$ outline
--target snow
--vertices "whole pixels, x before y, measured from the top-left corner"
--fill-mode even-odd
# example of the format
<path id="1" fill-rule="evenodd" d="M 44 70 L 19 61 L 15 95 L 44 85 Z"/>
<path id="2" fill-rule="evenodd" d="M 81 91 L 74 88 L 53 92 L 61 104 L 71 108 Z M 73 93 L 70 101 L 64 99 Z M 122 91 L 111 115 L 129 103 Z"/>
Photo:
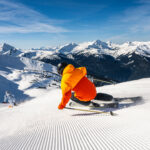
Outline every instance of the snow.
<path id="1" fill-rule="evenodd" d="M 150 104 L 150 95 L 149 91 L 150 87 L 150 78 L 146 78 L 144 79 L 122 83 L 115 85 L 111 85 L 98 88 L 97 87 L 97 91 L 100 92 L 111 94 L 115 97 L 121 97 L 119 98 L 130 97 L 142 97 L 142 102 L 137 105 L 131 107 L 125 108 L 120 109 L 115 111 L 118 115 L 116 116 L 112 116 L 104 114 L 98 114 L 69 110 L 58 110 L 57 107 L 61 99 L 61 89 L 55 89 L 51 90 L 49 89 L 45 90 L 39 89 L 30 89 L 26 91 L 26 94 L 30 95 L 31 97 L 35 97 L 33 101 L 29 101 L 11 109 L 6 107 L 0 108 L 1 123 L 0 124 L 0 150 L 33 149 L 42 149 L 49 150 L 47 149 L 68 150 L 73 150 L 84 149 L 89 150 L 106 149 L 110 150 L 114 149 L 123 150 L 129 149 L 148 150 L 150 146 L 150 130 L 149 126 L 150 122 L 149 110 Z"/>
<path id="2" fill-rule="evenodd" d="M 16 49 L 14 47 L 8 44 L 4 43 L 5 44 L 0 44 L 0 51 L 4 51 L 5 52 L 11 49 Z"/>
<path id="3" fill-rule="evenodd" d="M 17 56 L 22 53 L 21 52 L 21 51 L 16 49 L 14 49 L 16 48 L 8 44 L 4 43 L 5 44 L 0 44 L 0 54 L 7 55 Z"/>
<path id="4" fill-rule="evenodd" d="M 8 55 L 0 55 L 0 102 L 2 102 L 4 98 L 5 92 L 8 91 L 13 94 L 14 94 L 17 101 L 18 102 L 20 102 L 31 98 L 29 95 L 25 94 L 25 89 L 26 91 L 29 87 L 30 88 L 47 87 L 51 85 L 50 84 L 54 83 L 54 79 L 58 79 L 57 78 L 52 76 L 52 74 L 50 78 L 47 78 L 43 77 L 47 75 L 51 72 L 56 73 L 56 68 L 53 66 L 49 64 L 46 64 L 42 62 L 22 57 L 15 57 Z"/>
<path id="5" fill-rule="evenodd" d="M 67 54 L 72 52 L 71 51 L 78 45 L 75 43 L 72 43 L 68 44 L 64 46 L 63 46 L 57 51 L 63 54 Z"/>
<path id="6" fill-rule="evenodd" d="M 58 54 L 59 53 L 67 55 L 72 54 L 81 53 L 85 55 L 89 55 L 91 54 L 97 56 L 102 55 L 100 54 L 110 55 L 116 58 L 120 56 L 121 55 L 130 55 L 135 52 L 136 54 L 148 57 L 150 57 L 150 41 L 144 42 L 140 42 L 136 41 L 132 42 L 126 42 L 122 44 L 118 44 L 110 42 L 105 42 L 98 40 L 95 41 L 85 42 L 77 44 L 75 43 L 70 43 L 62 46 L 52 47 L 45 47 L 35 48 L 23 50 L 17 49 L 10 45 L 5 43 L 4 44 L 0 44 L 0 54 L 6 55 L 10 55 L 15 56 L 22 57 L 22 56 L 34 59 L 51 58 L 56 57 Z"/>
<path id="7" fill-rule="evenodd" d="M 59 88 L 59 80 L 57 76 L 51 74 L 51 72 L 56 73 L 56 68 L 52 65 L 35 60 L 29 58 L 49 57 L 53 54 L 56 58 L 58 52 L 66 54 L 70 54 L 69 57 L 72 57 L 70 53 L 83 53 L 87 55 L 92 54 L 98 55 L 101 54 L 108 54 L 116 57 L 128 54 L 128 58 L 132 57 L 131 53 L 135 52 L 141 55 L 149 56 L 150 52 L 150 42 L 128 42 L 120 45 L 108 42 L 106 43 L 99 40 L 91 42 L 87 42 L 79 44 L 72 43 L 55 49 L 45 49 L 44 51 L 42 49 L 22 50 L 18 50 L 6 44 L 0 44 L 0 102 L 2 102 L 6 91 L 8 91 L 13 94 L 19 105 L 9 109 L 8 104 L 0 103 L 0 150 L 32 149 L 45 150 L 81 150 L 79 149 L 88 150 L 113 150 L 111 149 L 126 150 L 131 149 L 146 150 L 150 149 L 150 130 L 149 126 L 150 122 L 150 91 L 149 93 L 150 85 L 150 78 L 147 78 L 113 85 L 109 85 L 97 88 L 97 92 L 100 92 L 110 94 L 118 98 L 140 98 L 140 103 L 134 103 L 128 107 L 121 107 L 118 109 L 114 109 L 114 112 L 118 114 L 117 116 L 111 116 L 108 114 L 100 114 L 85 112 L 63 109 L 65 110 L 58 110 L 57 107 L 61 99 L 61 91 Z M 125 101 L 121 106 L 128 106 Z M 26 54 L 28 58 L 23 57 L 21 57 Z M 10 51 L 11 49 L 15 50 L 14 52 Z M 133 64 L 133 61 L 128 62 Z M 90 109 L 86 107 L 83 109 Z"/>
<path id="8" fill-rule="evenodd" d="M 121 55 L 125 55 L 129 54 L 129 55 L 134 52 L 138 54 L 143 55 L 149 57 L 150 55 L 150 42 L 140 42 L 134 41 L 136 42 L 127 42 L 120 45 L 116 45 L 115 44 L 114 49 L 116 49 L 115 53 L 114 54 L 112 53 L 114 57 L 117 57 Z"/>

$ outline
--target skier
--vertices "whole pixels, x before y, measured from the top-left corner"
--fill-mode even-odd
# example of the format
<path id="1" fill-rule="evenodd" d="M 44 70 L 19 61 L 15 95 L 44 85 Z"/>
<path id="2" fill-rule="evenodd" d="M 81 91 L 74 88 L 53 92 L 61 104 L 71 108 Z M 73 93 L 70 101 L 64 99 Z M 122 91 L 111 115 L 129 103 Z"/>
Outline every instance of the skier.
<path id="1" fill-rule="evenodd" d="M 8 101 L 9 105 L 9 108 L 13 108 L 11 107 L 16 106 L 16 102 L 14 101 L 16 101 L 14 95 L 7 91 L 6 90 L 4 98 L 4 102 L 7 103 Z"/>
<path id="2" fill-rule="evenodd" d="M 91 101 L 92 100 L 96 97 L 97 93 L 96 92 L 96 88 L 94 84 L 86 77 L 87 73 L 87 71 L 85 67 L 75 68 L 72 64 L 68 64 L 65 62 L 61 62 L 63 63 L 58 64 L 57 69 L 58 73 L 62 76 L 61 84 L 62 94 L 62 98 L 60 103 L 58 107 L 58 109 L 62 109 L 65 107 L 71 97 L 71 100 L 76 101 L 76 102 L 85 105 L 89 105 L 91 104 L 96 107 L 100 106 L 98 104 Z"/>

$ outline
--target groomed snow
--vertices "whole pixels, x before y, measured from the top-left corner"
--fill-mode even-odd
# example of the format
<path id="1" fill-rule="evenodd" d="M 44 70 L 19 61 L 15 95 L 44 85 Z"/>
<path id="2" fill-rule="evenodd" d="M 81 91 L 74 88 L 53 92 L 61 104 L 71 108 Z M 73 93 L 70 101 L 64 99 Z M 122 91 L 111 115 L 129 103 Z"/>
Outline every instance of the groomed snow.
<path id="1" fill-rule="evenodd" d="M 34 89 L 27 90 L 26 93 L 32 97 L 35 97 L 35 99 L 27 102 L 11 109 L 6 107 L 0 108 L 0 114 L 1 118 L 0 127 L 0 150 L 20 150 L 24 149 L 33 150 L 98 150 L 150 150 L 150 126 L 149 128 L 150 120 L 150 91 L 149 93 L 150 85 L 150 78 L 144 79 L 123 83 L 116 85 L 105 86 L 97 89 L 98 92 L 102 92 L 106 93 L 111 94 L 115 97 L 121 97 L 119 98 L 130 97 L 136 97 L 141 96 L 142 100 L 141 104 L 115 111 L 117 112 L 118 116 L 112 116 L 104 114 L 96 114 L 70 110 L 58 110 L 57 107 L 60 101 L 61 97 L 61 90 L 59 89 L 50 90 Z"/>

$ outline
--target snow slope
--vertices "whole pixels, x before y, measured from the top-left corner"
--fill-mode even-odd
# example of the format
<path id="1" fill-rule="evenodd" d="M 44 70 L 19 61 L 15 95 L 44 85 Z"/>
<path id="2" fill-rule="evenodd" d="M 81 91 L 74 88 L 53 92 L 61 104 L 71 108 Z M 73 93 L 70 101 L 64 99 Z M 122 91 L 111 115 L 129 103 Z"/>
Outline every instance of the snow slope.
<path id="1" fill-rule="evenodd" d="M 49 85 L 53 82 L 55 82 L 54 79 L 57 79 L 51 75 L 49 78 L 44 77 L 48 74 L 46 71 L 51 72 L 56 72 L 56 68 L 53 66 L 49 64 L 46 64 L 42 62 L 33 60 L 23 57 L 15 57 L 8 55 L 0 55 L 0 102 L 2 102 L 4 98 L 5 92 L 8 91 L 15 96 L 17 102 L 20 102 L 30 98 L 26 93 L 25 95 L 25 91 L 30 88 L 34 88 L 43 87 Z"/>
<path id="2" fill-rule="evenodd" d="M 150 150 L 150 126 L 149 128 L 150 120 L 150 91 L 149 93 L 150 85 L 150 78 L 134 81 L 128 82 L 115 85 L 105 86 L 97 89 L 98 92 L 102 92 L 111 94 L 115 97 L 121 97 L 119 98 L 130 97 L 142 97 L 142 101 L 140 104 L 130 107 L 121 109 L 116 111 L 117 116 L 112 116 L 104 114 L 99 114 L 82 112 L 78 111 L 68 110 L 58 110 L 57 107 L 60 101 L 61 97 L 61 93 L 60 89 L 49 90 L 35 89 L 31 89 L 25 92 L 36 99 L 20 105 L 11 109 L 6 108 L 0 109 L 1 122 L 0 123 L 0 150 L 19 150 L 23 149 L 34 150 L 76 150 L 141 150 Z"/>

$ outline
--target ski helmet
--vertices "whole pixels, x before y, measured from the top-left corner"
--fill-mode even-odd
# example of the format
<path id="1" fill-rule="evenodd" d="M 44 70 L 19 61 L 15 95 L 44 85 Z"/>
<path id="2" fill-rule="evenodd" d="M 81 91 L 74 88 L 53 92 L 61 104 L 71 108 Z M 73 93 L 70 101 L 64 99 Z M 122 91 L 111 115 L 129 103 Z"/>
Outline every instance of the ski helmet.
<path id="1" fill-rule="evenodd" d="M 61 62 L 63 63 L 59 63 L 57 66 L 57 70 L 58 74 L 62 75 L 64 69 L 68 64 L 65 62 Z"/>

